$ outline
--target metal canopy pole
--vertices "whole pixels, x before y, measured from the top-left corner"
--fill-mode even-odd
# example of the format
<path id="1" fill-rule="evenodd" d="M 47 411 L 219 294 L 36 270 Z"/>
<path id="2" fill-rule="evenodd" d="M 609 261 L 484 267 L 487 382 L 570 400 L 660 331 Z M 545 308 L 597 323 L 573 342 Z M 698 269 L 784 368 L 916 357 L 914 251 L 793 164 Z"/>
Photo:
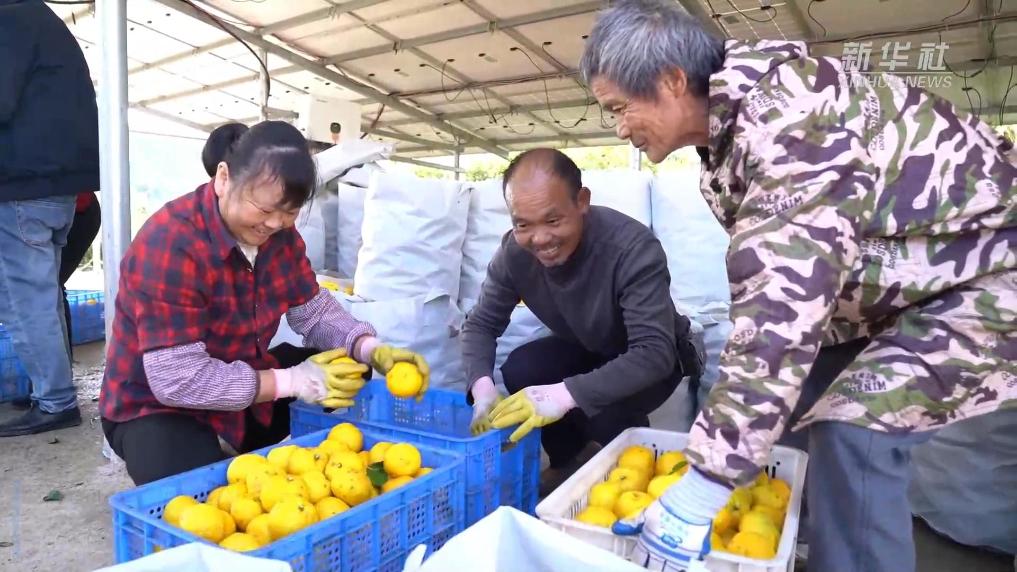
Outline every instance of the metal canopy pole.
<path id="1" fill-rule="evenodd" d="M 459 181 L 461 177 L 460 161 L 461 151 L 461 147 L 456 147 L 454 154 L 454 158 L 455 180 Z"/>
<path id="2" fill-rule="evenodd" d="M 260 87 L 259 98 L 260 106 L 259 115 L 260 121 L 266 121 L 268 118 L 270 80 L 266 71 L 268 64 L 268 52 L 263 48 L 258 48 L 258 56 L 264 66 L 259 71 L 259 81 Z"/>
<path id="3" fill-rule="evenodd" d="M 131 220 L 128 136 L 126 0 L 96 0 L 96 18 L 99 28 L 100 68 L 98 102 L 99 107 L 100 167 L 100 193 L 102 209 L 102 250 L 105 290 L 106 337 L 110 340 L 119 280 L 119 265 L 131 240 Z"/>
<path id="4" fill-rule="evenodd" d="M 642 153 L 640 149 L 632 146 L 630 148 L 630 168 L 638 171 L 641 170 L 642 158 Z"/>

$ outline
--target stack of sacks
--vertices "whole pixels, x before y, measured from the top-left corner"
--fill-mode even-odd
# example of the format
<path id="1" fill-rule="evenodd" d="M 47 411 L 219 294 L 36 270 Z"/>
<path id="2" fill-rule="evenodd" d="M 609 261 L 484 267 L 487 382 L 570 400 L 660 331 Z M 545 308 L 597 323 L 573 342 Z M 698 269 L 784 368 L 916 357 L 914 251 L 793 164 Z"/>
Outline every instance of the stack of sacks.
<path id="1" fill-rule="evenodd" d="M 424 356 L 432 366 L 431 387 L 462 388 L 465 383 L 462 372 L 459 333 L 463 317 L 456 304 L 459 292 L 463 243 L 466 233 L 470 191 L 457 181 L 422 179 L 405 174 L 376 172 L 371 176 L 364 203 L 361 247 L 354 276 L 354 293 L 358 301 L 353 304 L 353 316 L 373 323 L 383 341 L 411 348 Z"/>
<path id="2" fill-rule="evenodd" d="M 649 228 L 652 220 L 651 197 L 651 175 L 647 172 L 623 169 L 606 171 L 600 170 L 582 172 L 582 183 L 591 191 L 591 204 L 610 208 L 637 220 Z"/>
<path id="3" fill-rule="evenodd" d="M 502 194 L 501 179 L 472 184 L 466 237 L 464 241 L 459 304 L 462 311 L 468 313 L 477 302 L 489 263 L 500 245 L 504 235 L 511 230 L 511 219 Z M 498 341 L 494 376 L 496 384 L 502 385 L 500 368 L 510 352 L 525 343 L 550 334 L 549 330 L 522 304 L 513 311 L 509 325 Z"/>

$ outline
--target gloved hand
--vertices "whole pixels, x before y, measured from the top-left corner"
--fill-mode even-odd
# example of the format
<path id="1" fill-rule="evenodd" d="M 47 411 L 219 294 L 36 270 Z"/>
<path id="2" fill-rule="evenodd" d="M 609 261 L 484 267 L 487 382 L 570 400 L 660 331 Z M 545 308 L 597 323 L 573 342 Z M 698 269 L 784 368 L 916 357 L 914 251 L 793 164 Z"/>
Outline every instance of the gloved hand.
<path id="1" fill-rule="evenodd" d="M 421 373 L 422 379 L 422 384 L 417 396 L 418 402 L 429 387 L 429 367 L 424 357 L 407 349 L 397 348 L 384 344 L 379 344 L 370 351 L 370 362 L 373 368 L 385 376 L 397 362 L 406 362 L 413 363 Z"/>
<path id="2" fill-rule="evenodd" d="M 493 408 L 504 399 L 495 387 L 493 380 L 489 377 L 485 376 L 477 380 L 471 389 L 471 393 L 474 401 L 473 408 L 473 415 L 470 427 L 471 434 L 475 436 L 485 433 L 491 428 L 491 421 L 489 416 Z"/>
<path id="3" fill-rule="evenodd" d="M 331 363 L 339 358 L 348 356 L 346 350 L 341 347 L 314 355 L 297 365 L 289 368 L 273 370 L 276 384 L 275 398 L 294 397 L 309 403 L 316 403 L 338 396 L 330 386 L 338 380 L 363 375 L 367 370 L 367 365 L 355 363 Z"/>
<path id="4" fill-rule="evenodd" d="M 556 384 L 528 387 L 523 389 L 497 404 L 490 413 L 491 425 L 499 429 L 514 425 L 521 424 L 510 436 L 510 442 L 516 443 L 535 428 L 539 428 L 559 420 L 570 410 L 576 407 L 576 403 L 564 383 L 564 381 Z"/>
<path id="5" fill-rule="evenodd" d="M 716 514 L 728 502 L 732 489 L 711 480 L 693 468 L 644 511 L 632 518 L 617 521 L 612 528 L 613 533 L 621 535 L 640 535 L 629 560 L 650 570 L 674 572 L 683 572 L 697 567 L 709 552 L 712 523 Z"/>

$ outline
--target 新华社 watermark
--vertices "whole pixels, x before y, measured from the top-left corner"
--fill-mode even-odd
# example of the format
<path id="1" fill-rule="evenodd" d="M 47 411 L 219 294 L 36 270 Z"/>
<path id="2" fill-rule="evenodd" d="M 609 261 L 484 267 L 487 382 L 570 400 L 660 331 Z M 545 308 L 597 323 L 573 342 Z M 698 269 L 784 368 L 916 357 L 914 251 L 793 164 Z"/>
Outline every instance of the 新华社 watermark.
<path id="1" fill-rule="evenodd" d="M 882 85 L 888 80 L 884 74 L 893 74 L 898 76 L 909 86 L 925 88 L 934 87 L 952 87 L 953 75 L 945 63 L 945 53 L 949 46 L 944 42 L 925 42 L 914 45 L 909 41 L 892 41 L 884 43 L 874 52 L 880 56 L 873 66 L 872 59 L 874 51 L 873 42 L 844 42 L 841 58 L 842 65 L 845 71 L 858 73 L 851 75 L 851 81 Z"/>

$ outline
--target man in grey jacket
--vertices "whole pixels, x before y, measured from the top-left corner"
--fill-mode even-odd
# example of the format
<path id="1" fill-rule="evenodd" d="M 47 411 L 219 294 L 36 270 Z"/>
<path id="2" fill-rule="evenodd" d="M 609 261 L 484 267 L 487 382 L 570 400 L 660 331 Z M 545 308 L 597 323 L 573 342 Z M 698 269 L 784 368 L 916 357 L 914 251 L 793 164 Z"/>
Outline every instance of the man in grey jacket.
<path id="1" fill-rule="evenodd" d="M 614 210 L 590 205 L 590 191 L 582 186 L 580 169 L 564 154 L 553 149 L 534 149 L 517 156 L 504 173 L 503 186 L 513 225 L 490 264 L 479 300 L 467 319 L 463 332 L 463 359 L 474 409 L 473 432 L 522 424 L 510 437 L 516 442 L 534 428 L 546 426 L 540 439 L 552 466 L 542 477 L 542 494 L 558 484 L 585 460 L 581 454 L 591 441 L 603 446 L 627 428 L 648 425 L 648 414 L 665 402 L 685 375 L 699 376 L 702 363 L 690 339 L 690 321 L 677 312 L 669 293 L 670 279 L 663 247 L 649 229 L 637 221 Z M 511 353 L 501 369 L 506 387 L 513 395 L 503 401 L 492 382 L 497 340 L 508 325 L 513 309 L 522 300 L 553 334 L 521 346 Z"/>

